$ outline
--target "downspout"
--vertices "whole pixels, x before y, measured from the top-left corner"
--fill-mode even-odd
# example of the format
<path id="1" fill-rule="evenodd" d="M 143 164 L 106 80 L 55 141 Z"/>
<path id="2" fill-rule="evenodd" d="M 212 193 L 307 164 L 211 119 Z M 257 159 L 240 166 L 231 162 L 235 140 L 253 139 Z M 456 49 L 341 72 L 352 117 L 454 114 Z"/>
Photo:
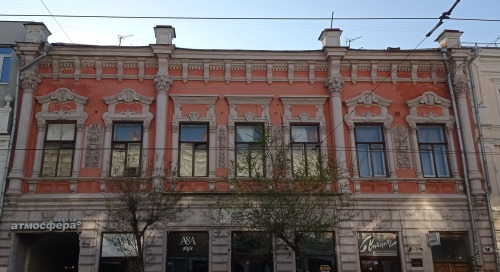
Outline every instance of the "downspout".
<path id="1" fill-rule="evenodd" d="M 467 65 L 472 94 L 473 108 L 476 120 L 478 131 L 478 135 L 480 144 L 481 158 L 482 158 L 483 170 L 487 188 L 486 196 L 488 216 L 489 216 L 489 221 L 491 228 L 490 228 L 493 241 L 493 245 L 497 270 L 500 271 L 500 266 L 498 254 L 499 254 L 498 249 L 496 235 L 494 225 L 493 214 L 492 212 L 490 195 L 491 193 L 491 182 L 488 170 L 489 169 L 487 161 L 484 142 L 484 138 L 482 130 L 482 126 L 477 103 L 476 92 L 471 66 L 472 62 L 476 59 L 478 55 L 477 52 L 473 51 L 474 53 L 472 59 L 468 61 Z"/>
<path id="2" fill-rule="evenodd" d="M 441 49 L 444 65 L 446 70 L 447 76 L 448 87 L 449 87 L 455 121 L 457 129 L 461 158 L 462 165 L 464 174 L 464 182 L 468 205 L 468 209 L 469 213 L 472 232 L 473 243 L 474 257 L 478 260 L 479 251 L 478 247 L 476 221 L 475 223 L 472 203 L 472 199 L 470 191 L 470 186 L 469 182 L 467 165 L 464 152 L 464 148 L 462 136 L 461 131 L 461 125 L 459 117 L 458 119 L 457 105 L 455 97 L 454 90 L 452 82 L 451 73 L 448 66 L 447 59 L 447 51 L 446 47 Z"/>
<path id="3" fill-rule="evenodd" d="M 0 183 L 0 219 L 2 215 L 5 197 L 5 191 L 7 180 L 9 166 L 10 164 L 12 148 L 13 148 L 13 140 L 16 133 L 16 129 L 18 106 L 19 88 L 20 76 L 21 72 L 25 70 L 33 65 L 45 57 L 52 47 L 48 42 L 44 42 L 44 52 L 39 56 L 32 60 L 28 63 L 20 67 L 17 72 L 16 78 L 15 95 L 14 99 L 13 116 L 11 127 L 9 143 L 7 151 L 6 165 L 5 167 L 4 176 L 2 177 L 4 182 Z M 49 45 L 46 48 L 45 45 Z"/>

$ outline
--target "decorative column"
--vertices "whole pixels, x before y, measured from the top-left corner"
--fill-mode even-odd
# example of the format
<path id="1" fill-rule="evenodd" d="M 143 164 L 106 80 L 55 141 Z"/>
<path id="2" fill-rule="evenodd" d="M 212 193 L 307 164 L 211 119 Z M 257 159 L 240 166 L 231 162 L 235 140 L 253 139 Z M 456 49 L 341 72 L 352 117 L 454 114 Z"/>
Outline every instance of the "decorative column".
<path id="1" fill-rule="evenodd" d="M 423 178 L 421 163 L 420 157 L 420 153 L 418 152 L 419 148 L 417 134 L 417 126 L 414 124 L 410 124 L 410 136 L 412 148 L 414 157 L 414 161 L 416 176 L 418 178 Z"/>
<path id="2" fill-rule="evenodd" d="M 105 182 L 104 178 L 109 177 L 110 172 L 111 154 L 111 141 L 113 124 L 109 117 L 109 113 L 104 113 L 105 118 L 102 118 L 105 120 L 104 129 L 104 137 L 103 154 L 103 158 L 101 168 L 102 172 L 101 173 L 101 177 L 103 177 L 100 184 L 100 191 L 103 192 L 106 190 Z"/>
<path id="3" fill-rule="evenodd" d="M 154 83 L 157 93 L 156 102 L 157 100 L 156 114 L 156 118 L 155 125 L 156 123 L 155 146 L 155 175 L 164 176 L 165 174 L 164 168 L 165 160 L 166 132 L 168 105 L 168 98 L 167 94 L 173 82 L 172 78 L 167 75 L 156 75 L 154 79 Z"/>
<path id="4" fill-rule="evenodd" d="M 344 130 L 342 108 L 341 92 L 342 92 L 344 85 L 344 80 L 339 76 L 330 76 L 327 80 L 326 85 L 330 93 L 330 97 L 331 103 L 333 126 L 332 127 L 334 133 L 335 149 L 336 159 L 344 169 L 341 170 L 347 170 L 346 159 L 346 154 L 347 150 L 345 145 Z M 339 182 L 339 190 L 344 190 L 350 191 L 348 181 L 345 175 L 344 175 Z"/>
<path id="5" fill-rule="evenodd" d="M 31 71 L 23 74 L 21 78 L 21 86 L 23 90 L 23 96 L 20 105 L 20 111 L 18 129 L 16 138 L 16 142 L 13 165 L 9 177 L 9 188 L 6 193 L 8 195 L 21 195 L 22 179 L 24 176 L 24 167 L 29 131 L 31 124 L 31 118 L 32 114 L 34 93 L 36 92 L 38 85 L 41 81 L 41 77 L 36 73 Z"/>
<path id="6" fill-rule="evenodd" d="M 450 148 L 455 146 L 453 130 L 454 126 L 454 122 L 451 122 L 446 125 L 446 129 L 448 144 Z M 454 178 L 460 178 L 460 173 L 458 168 L 457 159 L 456 155 L 452 155 L 451 157 L 450 155 L 451 167 L 452 167 L 451 171 Z"/>
<path id="7" fill-rule="evenodd" d="M 36 144 L 35 148 L 36 148 L 34 156 L 33 164 L 32 173 L 31 177 L 34 178 L 39 177 L 40 173 L 41 163 L 42 165 L 43 146 L 46 128 L 46 124 L 45 120 L 41 118 L 37 118 L 37 124 L 38 130 Z"/>
<path id="8" fill-rule="evenodd" d="M 385 139 L 387 147 L 386 150 L 388 165 L 389 174 L 391 178 L 396 178 L 396 171 L 395 167 L 394 150 L 395 150 L 393 144 L 391 129 L 390 123 L 388 124 L 384 124 Z"/>
<path id="9" fill-rule="evenodd" d="M 463 142 L 463 147 L 464 149 L 467 168 L 467 174 L 470 181 L 471 193 L 474 194 L 484 194 L 484 192 L 481 181 L 482 181 L 482 176 L 479 171 L 478 166 L 478 160 L 474 146 L 474 140 L 472 132 L 472 129 L 467 100 L 467 94 L 469 90 L 466 80 L 462 78 L 455 78 L 453 81 L 453 86 L 456 97 L 457 109 L 461 125 L 461 130 Z"/>

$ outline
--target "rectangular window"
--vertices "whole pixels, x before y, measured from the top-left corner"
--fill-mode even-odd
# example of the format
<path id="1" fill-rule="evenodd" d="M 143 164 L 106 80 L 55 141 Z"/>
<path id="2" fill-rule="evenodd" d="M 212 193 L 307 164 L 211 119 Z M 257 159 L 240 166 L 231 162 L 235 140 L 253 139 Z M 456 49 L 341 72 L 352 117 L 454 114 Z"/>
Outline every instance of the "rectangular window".
<path id="1" fill-rule="evenodd" d="M 180 145 L 179 160 L 179 175 L 191 177 L 196 176 L 208 176 L 208 124 L 180 124 L 180 140 L 179 147 Z"/>
<path id="2" fill-rule="evenodd" d="M 140 172 L 141 153 L 142 145 L 142 124 L 114 124 L 112 147 L 112 152 L 111 175 L 115 177 L 125 176 L 128 177 L 139 176 Z"/>
<path id="3" fill-rule="evenodd" d="M 238 124 L 236 127 L 235 146 L 236 144 L 236 176 L 244 176 L 249 177 L 264 176 L 264 153 L 265 143 L 264 134 L 264 128 L 263 124 Z"/>
<path id="4" fill-rule="evenodd" d="M 386 271 L 397 272 L 401 272 L 401 266 L 398 245 L 398 234 L 391 232 L 359 232 L 357 236 L 358 238 L 358 248 L 360 259 L 361 272 Z"/>
<path id="5" fill-rule="evenodd" d="M 14 51 L 10 48 L 7 48 L 3 47 L 5 48 L 0 48 L 0 83 L 8 83 L 10 75 L 11 66 L 12 60 L 12 51 Z"/>
<path id="6" fill-rule="evenodd" d="M 51 123 L 47 125 L 46 134 L 44 145 L 43 163 L 42 170 L 42 176 L 49 176 L 53 177 L 58 176 L 63 177 L 67 177 L 71 176 L 72 165 L 74 148 L 75 148 L 75 134 L 76 124 L 61 124 Z"/>
<path id="7" fill-rule="evenodd" d="M 450 177 L 447 153 L 447 144 L 445 140 L 444 132 L 442 126 L 417 126 L 417 135 L 421 162 L 423 174 L 424 177 Z"/>
<path id="8" fill-rule="evenodd" d="M 317 174 L 319 169 L 318 160 L 320 153 L 318 131 L 318 125 L 293 125 L 291 128 L 292 161 L 293 173 L 294 175 L 303 176 L 309 176 Z"/>
<path id="9" fill-rule="evenodd" d="M 232 271 L 259 272 L 272 272 L 273 270 L 272 240 L 269 234 L 261 232 L 233 232 L 231 238 L 232 249 L 231 253 Z"/>
<path id="10" fill-rule="evenodd" d="M 335 259 L 335 249 L 333 237 L 333 233 L 329 232 L 318 232 L 316 233 L 307 233 L 302 239 L 299 244 L 300 251 L 302 252 L 302 256 L 296 255 L 296 260 L 297 272 L 316 271 L 337 271 Z"/>
<path id="11" fill-rule="evenodd" d="M 99 272 L 116 271 L 124 272 L 135 271 L 132 266 L 136 262 L 133 262 L 134 257 L 137 256 L 137 244 L 134 236 L 130 233 L 103 233 L 102 238 L 101 256 L 99 266 Z"/>
<path id="12" fill-rule="evenodd" d="M 387 176 L 386 171 L 386 165 L 384 141 L 382 127 L 378 125 L 355 125 L 355 136 L 359 173 L 360 177 L 382 177 Z"/>

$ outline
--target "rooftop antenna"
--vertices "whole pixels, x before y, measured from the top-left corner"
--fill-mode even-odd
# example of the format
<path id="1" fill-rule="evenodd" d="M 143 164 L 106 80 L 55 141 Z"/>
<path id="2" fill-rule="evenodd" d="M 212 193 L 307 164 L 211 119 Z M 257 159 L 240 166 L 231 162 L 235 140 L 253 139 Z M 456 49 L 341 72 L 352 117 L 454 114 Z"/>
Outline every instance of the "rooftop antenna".
<path id="1" fill-rule="evenodd" d="M 357 36 L 359 37 L 351 38 L 344 38 L 346 39 L 346 43 L 349 48 L 351 44 L 351 42 L 352 42 L 361 38 L 363 38 L 363 36 Z"/>
<path id="2" fill-rule="evenodd" d="M 332 11 L 331 19 L 330 28 L 333 28 L 333 23 L 334 11 Z"/>
<path id="3" fill-rule="evenodd" d="M 122 40 L 129 37 L 133 37 L 135 35 L 131 34 L 127 34 L 129 35 L 118 35 L 119 45 L 120 47 L 122 43 Z"/>

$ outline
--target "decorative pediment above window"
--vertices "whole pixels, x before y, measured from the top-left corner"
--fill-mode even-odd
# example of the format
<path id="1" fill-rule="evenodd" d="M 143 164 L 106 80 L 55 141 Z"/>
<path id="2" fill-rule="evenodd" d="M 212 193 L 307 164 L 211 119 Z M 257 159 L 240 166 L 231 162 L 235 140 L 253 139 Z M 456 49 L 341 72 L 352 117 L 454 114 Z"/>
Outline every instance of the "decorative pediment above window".
<path id="1" fill-rule="evenodd" d="M 121 102 L 128 103 L 132 103 L 137 102 L 145 105 L 149 105 L 155 100 L 151 97 L 147 97 L 143 95 L 136 92 L 135 90 L 131 89 L 125 89 L 122 91 L 112 96 L 108 97 L 104 97 L 104 100 L 107 105 L 114 104 Z"/>
<path id="2" fill-rule="evenodd" d="M 229 104 L 230 110 L 230 114 L 229 119 L 230 127 L 234 125 L 235 122 L 269 122 L 270 117 L 269 114 L 269 106 L 274 96 L 270 95 L 263 95 L 259 96 L 253 95 L 244 96 L 234 95 L 225 96 Z M 237 109 L 238 105 L 260 105 L 261 107 L 260 112 L 250 112 L 238 113 Z"/>
<path id="3" fill-rule="evenodd" d="M 349 127 L 353 128 L 356 122 L 373 123 L 382 123 L 389 128 L 393 120 L 392 116 L 388 114 L 388 108 L 391 104 L 392 101 L 381 97 L 375 94 L 371 91 L 366 91 L 353 98 L 346 100 L 345 102 L 348 107 L 348 113 L 345 117 L 345 121 Z M 355 110 L 358 105 L 362 105 L 368 107 L 376 107 L 380 110 L 372 111 L 364 111 L 359 114 L 360 110 L 358 108 L 358 114 Z"/>
<path id="4" fill-rule="evenodd" d="M 174 118 L 173 123 L 175 126 L 179 122 L 189 121 L 208 122 L 215 122 L 215 116 L 214 105 L 218 98 L 218 95 L 170 95 L 174 103 Z M 182 113 L 182 107 L 187 104 L 190 105 L 202 105 L 206 106 L 206 112 L 191 111 L 188 113 Z M 200 107 L 200 111 L 201 109 L 205 110 L 203 107 Z"/>
<path id="5" fill-rule="evenodd" d="M 35 116 L 39 124 L 43 124 L 47 121 L 62 120 L 70 120 L 77 121 L 77 124 L 83 124 L 88 117 L 88 114 L 84 110 L 84 106 L 88 98 L 75 93 L 66 88 L 60 88 L 53 92 L 42 96 L 35 97 L 36 99 L 41 105 L 41 111 L 37 112 Z M 52 103 L 57 103 L 58 105 L 53 107 L 49 107 Z"/>
<path id="6" fill-rule="evenodd" d="M 143 121 L 145 126 L 149 124 L 153 118 L 153 115 L 150 111 L 150 106 L 154 100 L 154 98 L 145 96 L 136 92 L 135 90 L 127 88 L 120 92 L 112 96 L 102 98 L 108 106 L 108 111 L 103 114 L 103 118 L 106 124 L 110 125 L 115 120 L 139 121 Z M 136 109 L 132 108 L 124 110 L 120 112 L 116 112 L 116 105 L 121 103 L 130 104 L 136 103 L 141 105 L 140 111 L 136 111 Z"/>
<path id="7" fill-rule="evenodd" d="M 420 105 L 432 106 L 436 105 L 448 108 L 452 106 L 450 100 L 448 100 L 439 96 L 432 92 L 428 91 L 429 92 L 426 92 L 420 96 L 407 102 L 408 106 L 411 108 L 413 108 Z"/>
<path id="8" fill-rule="evenodd" d="M 417 123 L 429 123 L 446 124 L 449 128 L 453 127 L 454 121 L 454 117 L 450 115 L 451 101 L 441 97 L 432 92 L 429 91 L 424 93 L 420 96 L 406 102 L 409 108 L 410 114 L 406 118 L 407 122 L 409 123 L 410 127 L 416 127 Z"/>

